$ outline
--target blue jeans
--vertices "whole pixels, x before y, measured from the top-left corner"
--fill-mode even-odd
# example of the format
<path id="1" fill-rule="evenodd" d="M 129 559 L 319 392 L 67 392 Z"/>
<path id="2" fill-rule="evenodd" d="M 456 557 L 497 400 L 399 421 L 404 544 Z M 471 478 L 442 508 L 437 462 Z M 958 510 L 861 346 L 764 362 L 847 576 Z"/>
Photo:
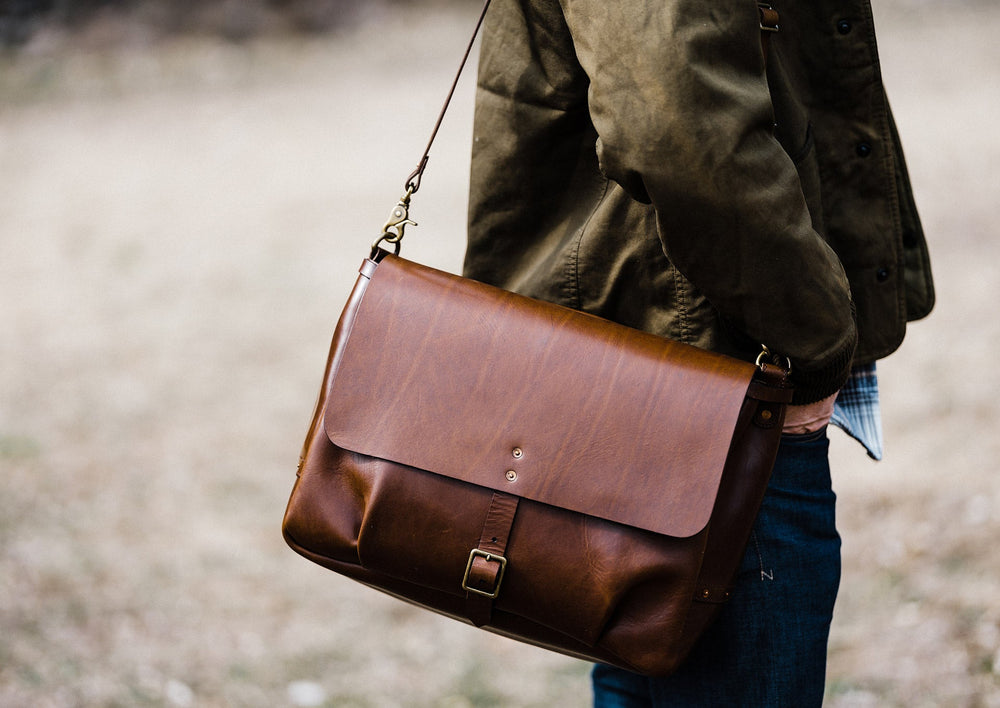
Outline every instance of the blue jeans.
<path id="1" fill-rule="evenodd" d="M 679 670 L 666 678 L 649 678 L 602 665 L 593 667 L 594 707 L 614 708 L 694 706 L 777 707 L 811 708 L 821 706 L 824 692 L 828 634 L 840 578 L 840 539 L 835 527 L 835 496 L 831 487 L 826 432 L 784 436 L 767 492 L 737 578 L 734 595 Z"/>

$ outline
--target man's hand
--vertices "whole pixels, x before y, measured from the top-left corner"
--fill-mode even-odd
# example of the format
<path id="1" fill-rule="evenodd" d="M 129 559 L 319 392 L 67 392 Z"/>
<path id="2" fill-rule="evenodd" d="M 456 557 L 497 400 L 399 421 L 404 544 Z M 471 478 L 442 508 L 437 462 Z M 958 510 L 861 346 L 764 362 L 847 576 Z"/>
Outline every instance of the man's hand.
<path id="1" fill-rule="evenodd" d="M 833 412 L 837 393 L 817 402 L 805 405 L 791 405 L 787 407 L 783 430 L 783 434 L 801 434 L 813 432 L 819 430 L 828 424 Z"/>

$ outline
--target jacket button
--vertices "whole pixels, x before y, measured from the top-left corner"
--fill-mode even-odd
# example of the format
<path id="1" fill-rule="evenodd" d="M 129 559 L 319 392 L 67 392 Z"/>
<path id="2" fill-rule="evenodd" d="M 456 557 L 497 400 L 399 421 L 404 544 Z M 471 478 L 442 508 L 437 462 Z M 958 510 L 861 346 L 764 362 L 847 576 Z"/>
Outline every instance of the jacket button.
<path id="1" fill-rule="evenodd" d="M 836 23 L 836 27 L 839 34 L 844 35 L 849 34 L 852 30 L 852 24 L 850 20 L 845 19 L 841 19 Z"/>
<path id="2" fill-rule="evenodd" d="M 862 142 L 856 145 L 856 154 L 860 157 L 865 158 L 871 155 L 872 151 L 872 147 L 870 143 L 866 142 Z"/>
<path id="3" fill-rule="evenodd" d="M 876 272 L 876 278 L 878 282 L 884 282 L 889 279 L 890 275 L 889 269 L 885 267 L 880 267 Z"/>

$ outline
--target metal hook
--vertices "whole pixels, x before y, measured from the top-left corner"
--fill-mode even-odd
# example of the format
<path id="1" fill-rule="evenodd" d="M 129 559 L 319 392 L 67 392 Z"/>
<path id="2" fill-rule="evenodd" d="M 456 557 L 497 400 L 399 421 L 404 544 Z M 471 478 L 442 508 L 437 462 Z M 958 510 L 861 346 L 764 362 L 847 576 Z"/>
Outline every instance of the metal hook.
<path id="1" fill-rule="evenodd" d="M 783 368 L 785 372 L 790 374 L 792 369 L 791 359 L 786 356 L 782 357 L 772 353 L 767 346 L 761 344 L 762 350 L 756 360 L 756 364 L 760 369 L 769 360 L 773 365 Z M 782 367 L 781 361 L 783 357 L 785 366 Z"/>
<path id="2" fill-rule="evenodd" d="M 416 222 L 410 219 L 408 209 L 411 195 L 416 189 L 411 184 L 403 196 L 392 209 L 379 237 L 373 244 L 372 249 L 373 255 L 381 243 L 390 243 L 396 245 L 395 252 L 398 255 L 400 249 L 399 245 L 404 235 L 404 230 L 407 225 L 417 226 Z"/>

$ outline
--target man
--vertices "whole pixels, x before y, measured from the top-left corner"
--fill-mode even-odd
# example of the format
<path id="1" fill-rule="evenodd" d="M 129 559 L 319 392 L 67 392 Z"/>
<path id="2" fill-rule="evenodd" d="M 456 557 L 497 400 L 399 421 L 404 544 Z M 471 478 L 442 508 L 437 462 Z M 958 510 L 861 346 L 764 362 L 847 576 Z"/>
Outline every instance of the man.
<path id="1" fill-rule="evenodd" d="M 603 666 L 594 670 L 595 705 L 820 705 L 824 691 L 826 643 L 841 567 L 824 431 L 839 398 L 837 421 L 880 455 L 874 363 L 898 348 L 908 321 L 926 316 L 935 301 L 926 248 L 895 128 L 881 82 L 870 6 L 867 0 L 799 2 L 764 6 L 750 0 L 494 0 L 486 25 L 480 61 L 465 275 L 691 344 L 753 361 L 763 344 L 790 360 L 796 391 L 771 484 L 752 536 L 734 598 L 679 672 L 665 679 L 650 679 Z"/>

